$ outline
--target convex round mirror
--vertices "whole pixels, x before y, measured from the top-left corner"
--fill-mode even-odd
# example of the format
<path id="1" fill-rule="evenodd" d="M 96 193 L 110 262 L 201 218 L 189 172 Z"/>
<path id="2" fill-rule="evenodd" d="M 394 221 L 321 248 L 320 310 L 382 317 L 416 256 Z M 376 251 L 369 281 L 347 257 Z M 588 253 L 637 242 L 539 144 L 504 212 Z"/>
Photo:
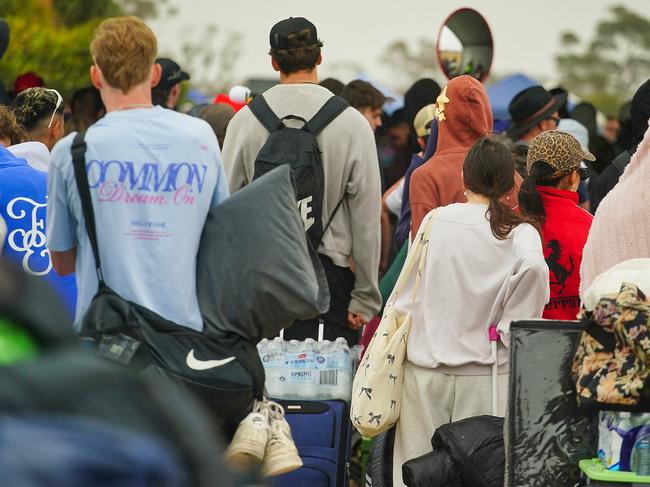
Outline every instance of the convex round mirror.
<path id="1" fill-rule="evenodd" d="M 493 57 L 493 41 L 490 29 L 486 21 L 480 13 L 473 9 L 465 8 L 456 11 L 449 16 L 440 29 L 436 48 L 438 61 L 443 72 L 449 79 L 465 74 L 473 76 L 480 81 L 484 81 L 489 73 Z"/>

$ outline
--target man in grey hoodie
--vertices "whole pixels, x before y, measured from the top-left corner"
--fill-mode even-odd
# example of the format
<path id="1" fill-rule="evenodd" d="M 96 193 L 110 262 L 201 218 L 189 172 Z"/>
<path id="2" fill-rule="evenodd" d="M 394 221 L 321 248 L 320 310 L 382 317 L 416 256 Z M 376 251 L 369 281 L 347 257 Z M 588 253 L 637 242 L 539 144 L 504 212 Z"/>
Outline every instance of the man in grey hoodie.
<path id="1" fill-rule="evenodd" d="M 348 107 L 317 135 L 325 176 L 322 216 L 324 226 L 332 219 L 317 250 L 323 263 L 329 283 L 331 298 L 330 310 L 321 317 L 325 324 L 325 338 L 345 337 L 351 344 L 358 342 L 359 328 L 380 310 L 381 300 L 377 284 L 380 252 L 380 227 L 381 193 L 377 154 L 373 133 L 368 123 L 358 111 Z M 322 61 L 321 49 L 322 43 L 317 36 L 316 27 L 306 19 L 297 17 L 279 21 L 270 31 L 270 51 L 272 68 L 279 73 L 281 83 L 263 93 L 264 98 L 274 113 L 281 118 L 292 114 L 309 121 L 333 94 L 318 84 L 317 67 Z M 248 107 L 243 107 L 231 121 L 226 135 L 222 154 L 231 192 L 235 192 L 253 180 L 255 159 L 270 134 Z M 285 339 L 316 337 L 318 320 L 307 321 L 298 322 L 285 332 Z M 338 212 L 334 211 L 339 201 L 343 201 Z"/>

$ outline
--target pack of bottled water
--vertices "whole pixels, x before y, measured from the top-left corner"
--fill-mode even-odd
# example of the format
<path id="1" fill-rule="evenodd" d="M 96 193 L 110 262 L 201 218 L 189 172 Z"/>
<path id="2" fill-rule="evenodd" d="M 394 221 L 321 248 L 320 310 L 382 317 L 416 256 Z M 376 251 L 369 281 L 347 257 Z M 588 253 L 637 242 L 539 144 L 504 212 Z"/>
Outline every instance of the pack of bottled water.
<path id="1" fill-rule="evenodd" d="M 615 411 L 599 411 L 599 427 L 598 456 L 607 469 L 617 471 L 632 471 L 640 475 L 650 475 L 650 413 Z"/>
<path id="2" fill-rule="evenodd" d="M 351 397 L 353 374 L 360 357 L 362 347 L 356 346 L 350 349 L 344 338 L 339 338 L 332 342 L 328 340 L 317 341 L 313 339 L 287 341 L 277 337 L 272 340 L 264 339 L 258 344 L 258 352 L 265 368 L 267 393 L 270 397 L 280 399 L 299 399 L 320 400 L 339 399 L 349 401 Z"/>

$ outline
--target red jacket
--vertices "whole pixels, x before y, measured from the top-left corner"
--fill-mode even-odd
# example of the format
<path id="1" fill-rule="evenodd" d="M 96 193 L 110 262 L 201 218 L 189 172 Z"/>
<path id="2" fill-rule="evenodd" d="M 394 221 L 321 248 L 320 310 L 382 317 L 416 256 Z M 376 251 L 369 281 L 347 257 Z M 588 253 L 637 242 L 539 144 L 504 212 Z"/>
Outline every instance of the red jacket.
<path id="1" fill-rule="evenodd" d="M 588 235 L 592 220 L 592 215 L 578 206 L 578 194 L 572 191 L 562 190 L 548 187 L 538 186 L 537 190 L 541 195 L 546 215 L 545 223 L 542 227 L 542 234 L 545 259 L 549 268 L 550 284 L 550 299 L 543 314 L 543 318 L 548 319 L 571 320 L 576 319 L 580 306 L 579 288 L 580 284 L 580 269 L 583 251 Z"/>

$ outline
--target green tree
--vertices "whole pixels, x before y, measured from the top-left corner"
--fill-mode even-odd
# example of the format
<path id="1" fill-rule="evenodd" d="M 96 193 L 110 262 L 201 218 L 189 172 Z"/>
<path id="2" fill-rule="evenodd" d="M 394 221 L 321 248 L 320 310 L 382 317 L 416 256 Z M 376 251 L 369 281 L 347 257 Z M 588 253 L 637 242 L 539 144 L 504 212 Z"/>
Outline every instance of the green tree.
<path id="1" fill-rule="evenodd" d="M 167 0 L 94 0 L 90 1 L 86 0 L 52 0 L 52 4 L 56 13 L 61 21 L 67 26 L 71 26 L 83 23 L 94 19 L 98 19 L 121 15 L 133 15 L 142 18 L 153 18 L 158 16 L 161 8 L 167 5 Z M 167 12 L 174 13 L 173 9 Z"/>
<path id="2" fill-rule="evenodd" d="M 23 1 L 18 11 L 9 10 L 5 17 L 10 28 L 10 40 L 8 49 L 0 64 L 0 78 L 9 91 L 12 87 L 15 77 L 27 71 L 34 71 L 44 79 L 47 85 L 58 89 L 67 98 L 75 89 L 90 84 L 88 71 L 91 61 L 88 49 L 90 37 L 100 19 L 93 19 L 67 27 L 50 5 L 35 1 Z M 0 2 L 0 10 L 4 2 Z"/>
<path id="3" fill-rule="evenodd" d="M 89 52 L 89 44 L 94 30 L 103 18 L 117 15 L 132 14 L 142 17 L 151 17 L 159 14 L 159 8 L 167 4 L 167 0 L 155 2 L 150 0 L 44 0 L 0 0 L 0 12 L 10 26 L 10 41 L 8 49 L 0 64 L 0 79 L 10 91 L 16 76 L 28 71 L 34 71 L 42 77 L 48 86 L 58 89 L 66 99 L 77 89 L 90 84 L 89 67 L 92 62 Z"/>
<path id="4" fill-rule="evenodd" d="M 99 19 L 122 14 L 121 10 L 117 4 L 111 0 L 94 0 L 90 2 L 82 0 L 53 0 L 52 4 L 55 12 L 58 18 L 65 26 L 70 27 L 88 22 L 94 19 Z"/>
<path id="5" fill-rule="evenodd" d="M 610 9 L 610 17 L 599 22 L 591 40 L 585 43 L 574 33 L 566 32 L 561 35 L 562 51 L 555 57 L 561 75 L 561 82 L 567 89 L 593 104 L 607 114 L 615 115 L 622 104 L 630 98 L 641 83 L 650 78 L 650 20 L 622 6 L 615 6 Z"/>

